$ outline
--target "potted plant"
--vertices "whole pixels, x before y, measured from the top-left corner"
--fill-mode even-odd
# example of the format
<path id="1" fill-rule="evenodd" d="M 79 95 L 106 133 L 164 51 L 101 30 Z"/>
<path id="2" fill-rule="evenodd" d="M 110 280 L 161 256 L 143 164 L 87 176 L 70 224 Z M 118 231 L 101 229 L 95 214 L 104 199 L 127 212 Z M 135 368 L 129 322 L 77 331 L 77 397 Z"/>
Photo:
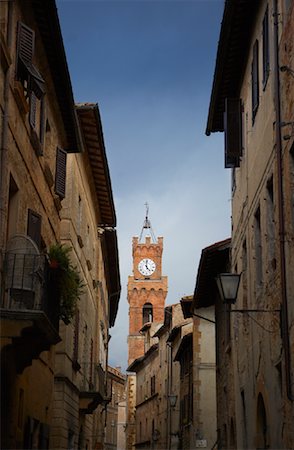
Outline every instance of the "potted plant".
<path id="1" fill-rule="evenodd" d="M 49 265 L 51 272 L 51 280 L 54 286 L 54 289 L 59 299 L 59 317 L 66 324 L 70 323 L 73 316 L 74 316 L 77 302 L 83 292 L 84 285 L 77 268 L 73 266 L 70 260 L 69 254 L 72 248 L 63 244 L 58 243 L 52 245 L 49 249 L 48 253 L 49 261 Z"/>

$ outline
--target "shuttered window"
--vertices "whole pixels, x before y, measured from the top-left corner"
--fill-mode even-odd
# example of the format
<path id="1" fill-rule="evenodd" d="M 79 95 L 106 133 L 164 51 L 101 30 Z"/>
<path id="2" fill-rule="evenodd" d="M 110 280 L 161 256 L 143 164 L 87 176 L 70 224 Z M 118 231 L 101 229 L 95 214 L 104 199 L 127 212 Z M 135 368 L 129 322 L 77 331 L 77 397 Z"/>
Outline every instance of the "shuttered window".
<path id="1" fill-rule="evenodd" d="M 265 88 L 269 74 L 270 66 L 269 42 L 269 21 L 268 8 L 267 8 L 264 16 L 263 23 L 263 29 L 262 33 L 263 43 L 263 87 Z"/>
<path id="2" fill-rule="evenodd" d="M 73 364 L 78 370 L 80 367 L 79 363 L 78 365 L 79 353 L 79 336 L 80 322 L 80 318 L 79 311 L 77 308 L 75 315 L 74 335 L 73 338 Z"/>
<path id="3" fill-rule="evenodd" d="M 252 123 L 254 123 L 255 117 L 258 109 L 259 103 L 259 74 L 258 53 L 259 55 L 258 46 L 258 42 L 256 39 L 253 49 L 252 69 L 251 73 L 252 83 Z"/>
<path id="4" fill-rule="evenodd" d="M 60 148 L 57 148 L 56 155 L 56 163 L 55 184 L 55 193 L 61 197 L 61 198 L 65 198 L 66 180 L 66 165 L 67 155 L 66 151 Z"/>
<path id="5" fill-rule="evenodd" d="M 33 30 L 21 22 L 18 22 L 17 46 L 17 50 L 16 73 L 17 79 L 24 83 L 26 82 L 26 89 L 29 89 L 29 91 L 33 91 L 38 99 L 39 99 L 43 96 L 45 91 L 44 86 L 44 81 L 41 75 L 37 69 L 33 64 L 33 60 L 35 40 L 35 34 Z"/>
<path id="6" fill-rule="evenodd" d="M 34 93 L 35 92 L 32 92 L 30 98 L 30 105 L 29 120 L 31 127 L 35 129 L 36 125 L 36 119 L 37 103 L 37 99 Z"/>
<path id="7" fill-rule="evenodd" d="M 41 245 L 41 216 L 32 210 L 30 208 L 28 211 L 28 218 L 27 235 L 32 239 L 33 239 L 37 246 L 38 246 L 39 249 Z"/>
<path id="8" fill-rule="evenodd" d="M 226 98 L 225 101 L 224 126 L 225 136 L 225 167 L 229 168 L 240 167 L 240 158 L 242 155 L 242 103 L 241 99 L 237 98 Z"/>
<path id="9" fill-rule="evenodd" d="M 21 22 L 18 22 L 17 47 L 17 75 L 21 80 L 28 75 L 27 66 L 31 64 L 33 59 L 34 49 L 35 35 L 34 31 L 27 26 Z"/>

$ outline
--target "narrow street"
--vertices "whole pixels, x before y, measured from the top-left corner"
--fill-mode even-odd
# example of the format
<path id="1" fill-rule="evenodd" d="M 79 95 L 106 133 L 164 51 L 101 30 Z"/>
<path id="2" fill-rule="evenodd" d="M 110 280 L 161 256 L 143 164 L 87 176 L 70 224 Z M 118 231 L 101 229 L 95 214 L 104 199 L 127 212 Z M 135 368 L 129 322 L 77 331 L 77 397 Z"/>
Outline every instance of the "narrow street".
<path id="1" fill-rule="evenodd" d="M 294 449 L 294 0 L 0 0 L 0 104 L 1 108 L 0 201 L 1 449 L 102 450 Z"/>

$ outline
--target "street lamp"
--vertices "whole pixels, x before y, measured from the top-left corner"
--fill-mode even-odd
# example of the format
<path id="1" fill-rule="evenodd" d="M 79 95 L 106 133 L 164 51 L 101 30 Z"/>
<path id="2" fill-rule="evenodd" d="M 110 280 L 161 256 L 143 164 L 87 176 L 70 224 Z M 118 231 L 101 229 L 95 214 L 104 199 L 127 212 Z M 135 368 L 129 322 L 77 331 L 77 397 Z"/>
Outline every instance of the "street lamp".
<path id="1" fill-rule="evenodd" d="M 216 281 L 221 298 L 224 303 L 234 304 L 236 301 L 240 280 L 241 274 L 229 273 L 221 273 L 216 277 Z"/>

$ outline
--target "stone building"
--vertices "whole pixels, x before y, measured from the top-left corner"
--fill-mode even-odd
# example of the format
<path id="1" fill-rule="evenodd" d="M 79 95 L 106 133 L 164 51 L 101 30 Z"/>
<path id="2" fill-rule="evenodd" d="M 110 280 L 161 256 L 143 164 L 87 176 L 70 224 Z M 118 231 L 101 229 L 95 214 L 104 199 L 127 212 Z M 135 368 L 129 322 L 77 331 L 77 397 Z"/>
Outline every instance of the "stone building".
<path id="1" fill-rule="evenodd" d="M 244 2 L 239 0 L 234 2 L 226 1 L 220 35 L 206 133 L 225 131 L 225 166 L 232 169 L 232 222 L 231 271 L 242 274 L 236 305 L 231 307 L 241 312 L 231 312 L 231 351 L 233 356 L 235 397 L 236 433 L 236 448 L 294 448 L 294 405 L 293 401 L 294 381 L 293 349 L 294 341 L 294 305 L 293 301 L 294 283 L 293 269 L 294 241 L 293 201 L 294 91 L 293 43 L 294 29 L 294 0 L 262 0 L 258 2 Z"/>
<path id="2" fill-rule="evenodd" d="M 1 121 L 1 225 L 0 229 L 1 339 L 1 448 L 69 448 L 103 446 L 104 420 L 101 412 L 110 397 L 107 387 L 108 328 L 114 325 L 118 304 L 120 288 L 114 206 L 99 113 L 97 105 L 80 105 L 76 112 L 55 1 L 1 2 L 1 20 L 0 47 L 1 51 L 0 94 L 2 116 Z M 61 321 L 61 305 L 54 284 L 53 269 L 49 269 L 48 250 L 56 243 L 71 244 L 70 256 L 72 267 L 76 267 L 84 286 L 74 319 L 67 320 L 67 325 Z"/>
<path id="3" fill-rule="evenodd" d="M 199 415 L 197 422 L 198 440 L 206 440 L 207 445 L 210 449 L 215 442 L 218 448 L 236 448 L 236 424 L 234 376 L 230 321 L 231 323 L 230 305 L 225 304 L 221 301 L 215 280 L 218 274 L 227 272 L 230 265 L 230 239 L 226 239 L 203 249 L 201 255 L 198 269 L 197 278 L 193 299 L 192 310 L 194 314 L 194 320 L 198 323 L 194 325 L 194 333 L 201 333 L 198 341 L 199 351 L 202 347 L 202 342 L 207 342 L 206 351 L 199 353 L 197 366 L 200 376 L 200 390 L 204 388 L 212 394 L 209 401 L 201 401 L 201 395 L 198 400 L 194 401 Z M 193 386 L 198 386 L 195 382 Z M 195 410 L 195 419 L 197 414 Z"/>
<path id="4" fill-rule="evenodd" d="M 60 329 L 61 342 L 56 346 L 54 403 L 50 442 L 53 448 L 83 447 L 90 448 L 102 446 L 104 441 L 105 408 L 111 397 L 109 379 L 107 371 L 109 328 L 114 325 L 120 292 L 120 281 L 118 264 L 117 238 L 115 229 L 116 221 L 109 171 L 104 145 L 101 121 L 97 104 L 81 104 L 76 107 L 85 149 L 82 154 L 70 155 L 67 160 L 66 194 L 61 212 L 61 242 L 71 247 L 71 259 L 81 275 L 84 285 L 82 297 L 78 303 L 74 319 L 70 325 L 61 324 Z"/>
<path id="5" fill-rule="evenodd" d="M 181 398 L 182 402 L 180 422 L 180 436 L 182 448 L 213 448 L 216 443 L 217 437 L 216 410 L 216 375 L 215 352 L 215 315 L 214 306 L 209 305 L 209 308 L 196 310 L 195 303 L 195 297 L 197 290 L 196 284 L 194 296 L 187 296 L 182 298 L 181 302 L 184 318 L 193 317 L 193 328 L 191 332 L 183 337 L 182 341 L 177 353 L 177 358 L 180 362 L 181 368 L 181 385 L 182 391 Z"/>
<path id="6" fill-rule="evenodd" d="M 114 449 L 121 450 L 125 450 L 126 437 L 125 439 L 126 420 L 125 416 L 126 408 L 126 376 L 121 371 L 120 367 L 114 368 L 108 365 L 108 375 L 111 387 L 112 394 L 110 403 L 107 406 L 106 426 L 105 435 L 105 446 L 106 450 L 110 450 Z"/>
<path id="7" fill-rule="evenodd" d="M 150 221 L 148 217 L 148 205 L 146 215 L 141 232 L 140 237 L 134 237 L 132 250 L 133 258 L 133 275 L 128 278 L 129 325 L 128 346 L 128 366 L 132 366 L 133 361 L 144 355 L 145 351 L 145 338 L 141 331 L 142 327 L 148 323 L 163 323 L 165 301 L 167 293 L 167 277 L 162 275 L 162 267 L 163 237 L 156 238 L 152 229 Z M 128 450 L 134 449 L 136 441 L 135 407 L 136 405 L 136 374 L 128 371 L 127 388 L 127 418 L 126 445 Z"/>
<path id="8" fill-rule="evenodd" d="M 62 206 L 65 169 L 60 162 L 68 153 L 81 151 L 82 147 L 74 105 L 69 75 L 54 2 L 39 2 L 3 1 L 0 10 L 1 18 L 0 47 L 1 51 L 0 88 L 1 120 L 0 250 L 1 318 L 1 448 L 48 448 L 49 441 L 53 399 L 55 345 L 60 341 L 57 305 L 48 288 L 47 261 L 44 255 L 50 245 L 60 240 L 60 211 Z"/>
<path id="9" fill-rule="evenodd" d="M 183 337 L 192 330 L 192 323 L 191 319 L 184 320 L 180 303 L 165 307 L 164 313 L 164 323 L 148 323 L 141 329 L 145 343 L 145 354 L 133 361 L 127 370 L 136 373 L 136 402 L 135 406 L 136 448 L 156 448 L 165 449 L 178 448 L 179 442 L 180 399 L 180 363 L 175 359 Z M 176 401 L 176 405 L 172 400 Z"/>

